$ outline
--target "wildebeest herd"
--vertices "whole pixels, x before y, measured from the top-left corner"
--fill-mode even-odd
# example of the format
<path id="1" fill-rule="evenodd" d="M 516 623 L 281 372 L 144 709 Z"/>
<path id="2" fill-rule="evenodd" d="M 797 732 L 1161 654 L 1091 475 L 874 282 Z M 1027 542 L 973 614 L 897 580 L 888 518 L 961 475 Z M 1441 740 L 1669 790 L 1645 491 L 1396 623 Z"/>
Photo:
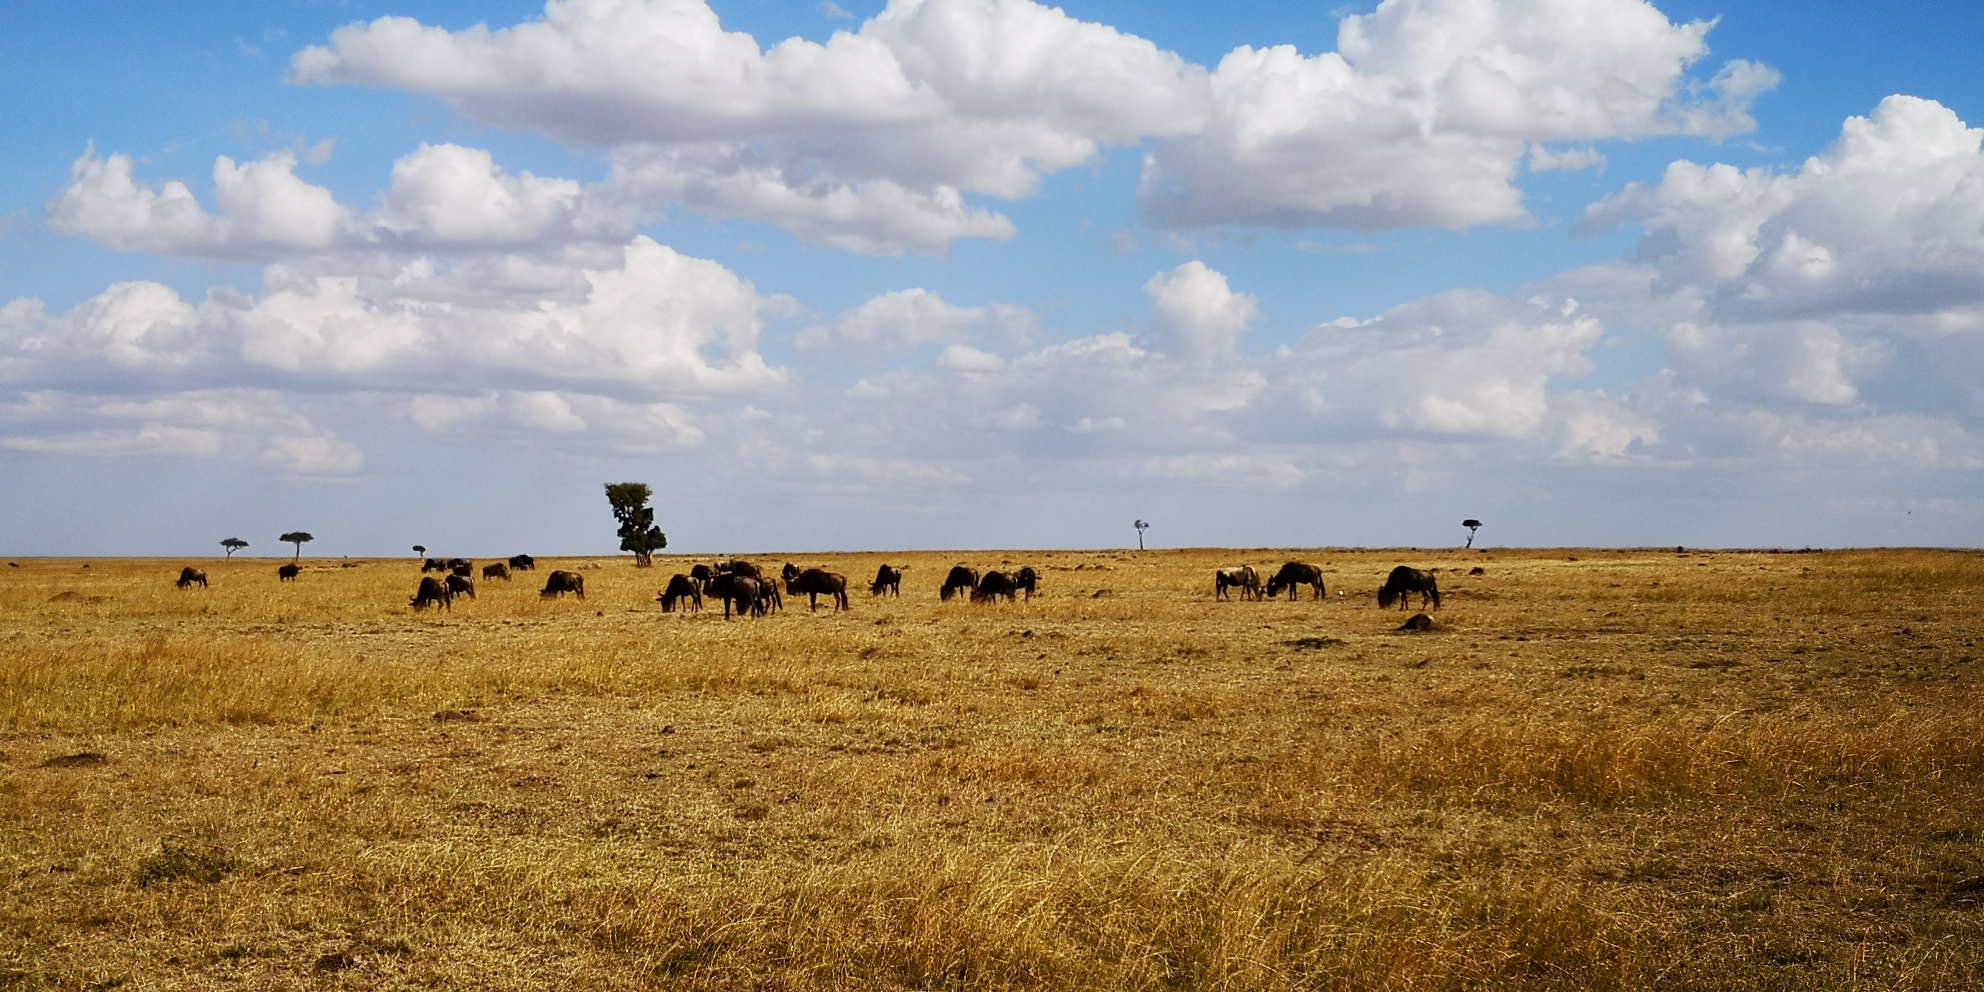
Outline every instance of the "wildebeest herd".
<path id="1" fill-rule="evenodd" d="M 845 575 L 820 568 L 785 563 L 774 580 L 757 566 L 741 559 L 694 565 L 689 572 L 672 575 L 658 597 L 665 613 L 685 608 L 701 611 L 705 597 L 722 600 L 726 619 L 733 615 L 759 617 L 782 610 L 784 594 L 807 596 L 810 609 L 817 609 L 824 595 L 836 610 L 851 610 Z M 1317 565 L 1288 561 L 1264 583 L 1252 565 L 1218 568 L 1214 576 L 1214 599 L 1273 599 L 1285 589 L 1290 602 L 1299 600 L 1303 585 L 1313 590 L 1311 600 L 1326 598 L 1324 574 Z M 1035 568 L 1026 565 L 1012 572 L 978 570 L 959 564 L 948 571 L 938 591 L 942 601 L 965 597 L 978 603 L 1034 597 L 1041 580 Z M 450 610 L 456 597 L 476 598 L 472 560 L 428 558 L 423 561 L 419 586 L 408 604 L 418 611 L 433 605 Z M 1411 595 L 1418 593 L 1422 607 L 1440 608 L 1441 596 L 1433 573 L 1400 565 L 1392 570 L 1377 595 L 1380 608 L 1406 607 Z M 548 599 L 570 594 L 585 600 L 585 577 L 570 570 L 552 570 L 539 596 Z M 482 579 L 511 581 L 515 572 L 536 570 L 535 559 L 528 554 L 482 566 Z M 870 584 L 871 595 L 901 595 L 902 570 L 883 563 Z M 183 568 L 176 586 L 208 585 L 206 573 L 190 566 Z M 295 580 L 301 570 L 294 562 L 277 569 L 280 581 Z"/>

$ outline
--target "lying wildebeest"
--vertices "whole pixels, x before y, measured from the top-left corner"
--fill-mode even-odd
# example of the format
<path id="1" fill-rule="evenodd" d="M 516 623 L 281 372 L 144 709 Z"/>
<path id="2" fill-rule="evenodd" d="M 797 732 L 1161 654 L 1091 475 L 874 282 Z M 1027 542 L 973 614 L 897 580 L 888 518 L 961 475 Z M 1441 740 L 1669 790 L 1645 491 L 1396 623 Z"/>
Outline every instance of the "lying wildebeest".
<path id="1" fill-rule="evenodd" d="M 883 563 L 878 569 L 875 579 L 871 585 L 871 595 L 880 595 L 886 591 L 898 597 L 900 596 L 901 570 Z"/>
<path id="2" fill-rule="evenodd" d="M 1024 566 L 1012 577 L 1016 589 L 1025 591 L 1028 601 L 1034 595 L 1039 581 L 1036 571 L 1030 566 Z"/>
<path id="3" fill-rule="evenodd" d="M 764 613 L 763 592 L 767 584 L 749 576 L 728 572 L 722 572 L 712 577 L 705 590 L 710 597 L 723 599 L 725 606 L 725 619 L 730 618 L 734 603 L 737 615 L 741 616 L 748 612 L 761 617 Z"/>
<path id="4" fill-rule="evenodd" d="M 498 562 L 484 566 L 482 570 L 482 576 L 485 580 L 496 579 L 510 580 L 511 576 L 508 566 L 504 563 Z"/>
<path id="5" fill-rule="evenodd" d="M 816 568 L 798 569 L 789 563 L 784 568 L 785 591 L 795 595 L 808 594 L 811 609 L 817 609 L 817 597 L 822 594 L 832 595 L 837 610 L 851 609 L 845 589 L 846 581 L 845 576 Z"/>
<path id="6" fill-rule="evenodd" d="M 1309 585 L 1315 590 L 1315 599 L 1322 599 L 1325 594 L 1325 586 L 1321 569 L 1317 566 L 1290 561 L 1286 563 L 1266 585 L 1265 596 L 1273 599 L 1283 587 L 1288 588 L 1290 602 L 1299 600 L 1299 585 Z"/>
<path id="7" fill-rule="evenodd" d="M 540 594 L 542 598 L 558 597 L 568 592 L 576 594 L 580 600 L 585 600 L 584 583 L 583 577 L 576 573 L 562 570 L 554 570 L 548 575 L 546 584 Z"/>
<path id="8" fill-rule="evenodd" d="M 677 573 L 670 579 L 666 588 L 657 599 L 663 606 L 664 612 L 674 612 L 679 602 L 686 600 L 691 601 L 698 612 L 702 606 L 702 597 L 699 585 L 689 576 Z"/>
<path id="9" fill-rule="evenodd" d="M 509 568 L 518 571 L 525 571 L 534 570 L 535 566 L 534 558 L 529 555 L 517 555 L 511 557 L 507 563 Z"/>
<path id="10" fill-rule="evenodd" d="M 441 580 L 431 577 L 422 577 L 417 592 L 409 604 L 416 610 L 421 610 L 430 605 L 438 604 L 450 610 L 452 596 L 446 584 Z"/>
<path id="11" fill-rule="evenodd" d="M 978 571 L 960 565 L 952 568 L 949 572 L 940 591 L 941 600 L 947 601 L 960 592 L 975 590 L 980 582 Z"/>
<path id="12" fill-rule="evenodd" d="M 294 563 L 291 563 L 280 566 L 278 570 L 279 581 L 287 581 L 294 580 L 300 573 L 300 567 Z"/>
<path id="13" fill-rule="evenodd" d="M 175 586 L 182 589 L 187 588 L 196 583 L 205 588 L 208 584 L 207 577 L 204 571 L 189 566 L 183 567 Z"/>
<path id="14" fill-rule="evenodd" d="M 473 580 L 466 575 L 452 573 L 446 577 L 446 586 L 451 596 L 460 596 L 465 595 L 472 600 L 476 598 Z"/>
<path id="15" fill-rule="evenodd" d="M 447 561 L 439 558 L 428 558 L 424 560 L 421 571 L 424 574 L 431 571 L 439 571 L 444 572 L 449 571 L 450 567 Z"/>
<path id="16" fill-rule="evenodd" d="M 971 594 L 971 601 L 978 602 L 993 600 L 1001 596 L 1010 600 L 1014 599 L 1018 586 L 1013 576 L 999 571 L 991 571 L 984 574 Z"/>
<path id="17" fill-rule="evenodd" d="M 1398 566 L 1392 570 L 1386 582 L 1379 591 L 1378 597 L 1381 608 L 1389 608 L 1395 600 L 1404 610 L 1410 593 L 1418 592 L 1421 596 L 1422 610 L 1429 600 L 1436 610 L 1440 605 L 1440 595 L 1434 575 L 1430 572 L 1418 570 L 1405 566 Z"/>
<path id="18" fill-rule="evenodd" d="M 1249 565 L 1218 569 L 1215 576 L 1216 600 L 1229 598 L 1228 589 L 1239 588 L 1243 599 L 1251 598 L 1258 599 L 1262 593 L 1259 577 L 1256 571 Z"/>

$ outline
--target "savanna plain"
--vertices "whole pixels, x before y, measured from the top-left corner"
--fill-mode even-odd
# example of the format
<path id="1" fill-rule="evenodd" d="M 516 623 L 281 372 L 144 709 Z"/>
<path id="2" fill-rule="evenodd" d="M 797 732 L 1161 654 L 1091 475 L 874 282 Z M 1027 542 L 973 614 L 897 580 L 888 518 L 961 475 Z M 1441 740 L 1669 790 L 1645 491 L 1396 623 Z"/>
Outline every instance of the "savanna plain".
<path id="1" fill-rule="evenodd" d="M 850 577 L 852 611 L 812 610 L 796 595 L 764 620 L 661 611 L 656 593 L 688 560 L 559 559 L 440 611 L 411 611 L 418 560 L 306 560 L 296 582 L 277 582 L 277 560 L 25 560 L 0 569 L 0 989 L 312 988 L 1793 989 L 1954 989 L 1984 986 L 1984 728 L 1979 709 L 1984 554 L 1926 551 L 1249 550 L 746 555 L 761 565 L 825 566 Z M 1318 563 L 1329 593 L 1320 601 L 1214 601 L 1216 566 Z M 1035 566 L 1041 595 L 1011 603 L 940 602 L 936 589 L 951 564 L 996 567 Z M 1430 632 L 1405 632 L 1373 594 L 1397 564 L 1436 569 L 1445 602 Z M 539 599 L 549 568 L 580 570 L 589 598 Z M 883 561 L 907 567 L 901 599 L 869 597 L 865 582 Z M 173 588 L 181 564 L 204 567 L 210 587 Z"/>

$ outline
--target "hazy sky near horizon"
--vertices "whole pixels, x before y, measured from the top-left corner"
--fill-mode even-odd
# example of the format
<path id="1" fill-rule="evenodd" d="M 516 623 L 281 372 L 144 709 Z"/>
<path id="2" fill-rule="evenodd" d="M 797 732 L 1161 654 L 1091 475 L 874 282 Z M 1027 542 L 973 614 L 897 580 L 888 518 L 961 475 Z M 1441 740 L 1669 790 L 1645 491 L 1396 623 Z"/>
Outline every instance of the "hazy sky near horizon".
<path id="1" fill-rule="evenodd" d="M 1413 0 L 1336 4 L 985 0 L 557 0 L 553 2 L 302 1 L 13 6 L 0 24 L 0 554 L 209 554 L 229 535 L 279 555 L 281 531 L 311 530 L 313 554 L 612 553 L 603 482 L 648 481 L 673 551 L 1134 546 L 1139 517 L 1153 546 L 1447 545 L 1480 517 L 1480 545 L 1978 546 L 1984 539 L 1984 133 L 1984 83 L 1974 69 L 1984 15 L 1953 5 L 1602 0 Z"/>

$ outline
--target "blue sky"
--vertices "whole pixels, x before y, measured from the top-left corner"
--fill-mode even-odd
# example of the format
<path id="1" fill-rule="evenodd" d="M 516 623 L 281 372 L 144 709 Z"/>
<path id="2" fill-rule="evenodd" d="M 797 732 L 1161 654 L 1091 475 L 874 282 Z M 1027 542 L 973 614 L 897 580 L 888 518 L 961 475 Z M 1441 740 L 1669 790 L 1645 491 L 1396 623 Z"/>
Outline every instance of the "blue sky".
<path id="1" fill-rule="evenodd" d="M 319 554 L 394 553 L 415 542 L 477 554 L 612 550 L 601 482 L 645 479 L 667 496 L 658 518 L 682 550 L 1099 546 L 1133 541 L 1132 518 L 1168 545 L 1451 544 L 1469 515 L 1499 544 L 1977 545 L 1984 408 L 1984 168 L 1978 153 L 1977 15 L 1943 6 L 1447 0 L 1331 5 L 926 0 L 893 4 L 572 0 L 564 5 L 365 2 L 204 4 L 193 13 L 137 3 L 9 10 L 0 33 L 0 134 L 0 494 L 0 549 L 10 554 L 203 553 L 224 535 L 312 529 Z"/>

